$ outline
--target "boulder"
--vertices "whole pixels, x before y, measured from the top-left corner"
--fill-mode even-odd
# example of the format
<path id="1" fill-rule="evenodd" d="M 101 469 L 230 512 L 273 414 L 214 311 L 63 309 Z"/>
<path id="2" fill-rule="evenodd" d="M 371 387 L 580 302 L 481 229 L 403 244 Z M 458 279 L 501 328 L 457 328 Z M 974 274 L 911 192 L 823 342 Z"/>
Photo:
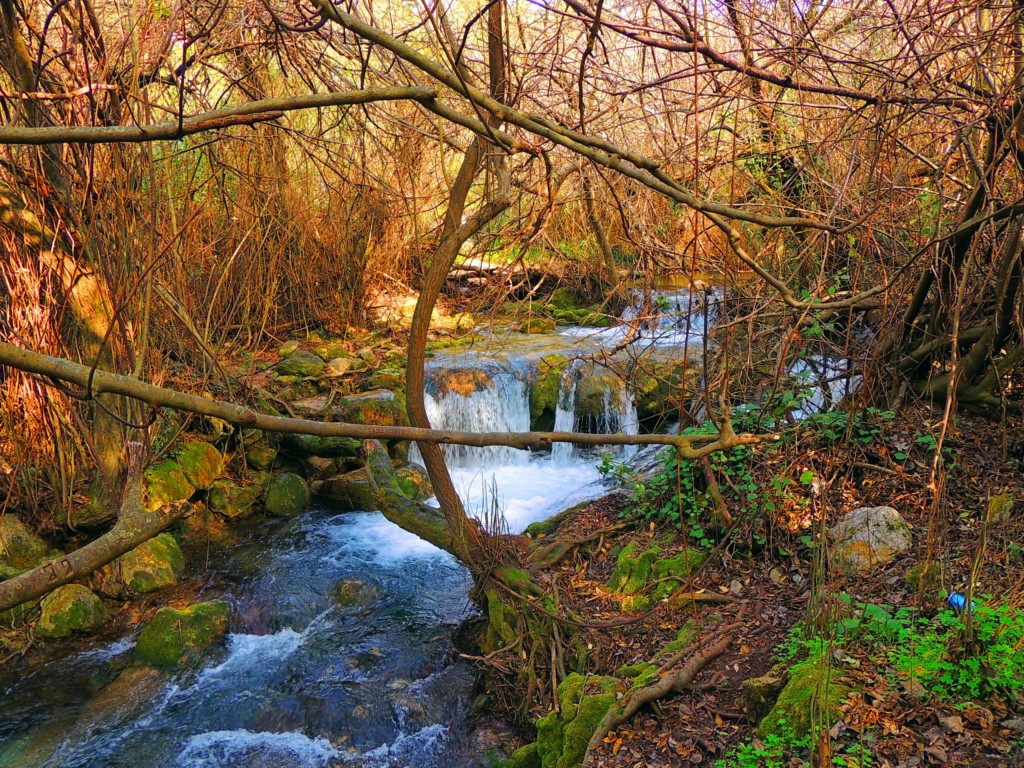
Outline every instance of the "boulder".
<path id="1" fill-rule="evenodd" d="M 333 420 L 359 424 L 383 426 L 405 426 L 409 424 L 404 400 L 389 390 L 377 389 L 353 396 L 341 398 L 335 411 L 332 415 Z"/>
<path id="2" fill-rule="evenodd" d="M 557 288 L 550 294 L 546 305 L 552 309 L 563 310 L 573 310 L 579 308 L 579 302 L 576 296 L 572 292 L 565 288 Z"/>
<path id="3" fill-rule="evenodd" d="M 258 443 L 246 448 L 245 455 L 246 461 L 249 467 L 262 471 L 269 471 L 273 466 L 277 458 L 278 450 L 266 443 Z"/>
<path id="4" fill-rule="evenodd" d="M 328 361 L 339 358 L 346 358 L 350 355 L 344 344 L 338 341 L 329 341 L 317 346 L 315 350 L 316 355 L 320 357 L 323 361 Z"/>
<path id="5" fill-rule="evenodd" d="M 364 469 L 359 469 L 327 479 L 317 488 L 317 495 L 335 502 L 338 507 L 346 511 L 365 511 L 374 510 L 378 508 L 373 488 Z"/>
<path id="6" fill-rule="evenodd" d="M 909 526 L 897 511 L 890 507 L 863 507 L 850 512 L 838 523 L 830 529 L 829 534 L 833 544 L 833 562 L 848 575 L 867 571 L 878 566 L 890 563 L 901 553 L 911 549 L 913 539 Z"/>
<path id="7" fill-rule="evenodd" d="M 231 519 L 244 517 L 251 514 L 262 493 L 261 489 L 256 486 L 241 487 L 231 480 L 223 478 L 215 481 L 209 492 L 207 502 L 210 509 L 221 516 Z"/>
<path id="8" fill-rule="evenodd" d="M 194 487 L 201 490 L 209 489 L 213 482 L 222 473 L 224 461 L 220 451 L 210 444 L 204 441 L 196 441 L 187 444 L 178 452 L 177 462 L 186 480 Z"/>
<path id="9" fill-rule="evenodd" d="M 635 395 L 638 419 L 643 423 L 656 426 L 662 422 L 678 420 L 678 403 L 687 396 L 683 393 L 692 393 L 699 382 L 700 372 L 693 360 L 687 360 L 685 366 L 682 357 L 669 360 L 650 360 L 638 367 L 632 380 L 632 388 Z"/>
<path id="10" fill-rule="evenodd" d="M 163 668 L 176 668 L 195 664 L 206 649 L 219 641 L 226 635 L 229 624 L 229 604 L 223 600 L 215 600 L 193 605 L 183 609 L 165 608 L 160 609 L 139 635 L 135 651 L 135 662 Z"/>
<path id="11" fill-rule="evenodd" d="M 190 483 L 178 463 L 172 460 L 166 460 L 148 468 L 145 473 L 146 487 L 146 497 L 145 508 L 151 512 L 172 503 L 190 498 L 196 491 L 196 487 Z"/>
<path id="12" fill-rule="evenodd" d="M 519 333 L 530 334 L 551 334 L 556 332 L 557 328 L 556 322 L 552 319 L 544 317 L 535 316 L 527 319 L 517 324 L 515 328 Z"/>
<path id="13" fill-rule="evenodd" d="M 608 415 L 608 405 L 612 403 L 613 407 L 621 401 L 626 385 L 617 374 L 602 368 L 593 368 L 584 372 L 580 379 L 576 390 L 575 411 L 579 428 L 584 431 L 601 432 Z"/>
<path id="14" fill-rule="evenodd" d="M 557 354 L 550 354 L 543 357 L 538 361 L 536 374 L 531 384 L 529 395 L 531 418 L 531 429 L 548 430 L 553 429 L 561 381 L 565 373 L 567 360 L 564 356 Z"/>
<path id="15" fill-rule="evenodd" d="M 661 547 L 656 544 L 641 552 L 636 542 L 632 542 L 620 552 L 607 587 L 612 594 L 621 597 L 621 606 L 624 611 L 644 612 L 656 603 L 672 595 L 690 574 L 701 567 L 708 557 L 707 553 L 696 549 L 684 548 L 681 552 L 669 557 L 664 556 Z M 654 587 L 647 588 L 653 582 Z"/>
<path id="16" fill-rule="evenodd" d="M 301 378 L 316 377 L 322 373 L 325 367 L 325 362 L 314 353 L 300 350 L 292 353 L 277 364 L 275 368 L 278 376 L 293 376 Z"/>
<path id="17" fill-rule="evenodd" d="M 316 456 L 322 458 L 350 458 L 358 456 L 361 445 L 360 440 L 344 437 L 327 437 L 311 435 L 287 434 L 283 436 L 283 446 L 291 454 L 302 457 Z"/>
<path id="18" fill-rule="evenodd" d="M 303 478 L 293 473 L 283 473 L 273 478 L 267 488 L 264 505 L 267 512 L 279 516 L 289 517 L 300 513 L 308 507 L 311 499 L 309 487 Z"/>
<path id="19" fill-rule="evenodd" d="M 105 594 L 118 595 L 126 589 L 136 593 L 149 593 L 176 584 L 178 579 L 184 571 L 184 558 L 177 542 L 169 533 L 163 533 L 147 541 L 100 569 L 96 578 L 98 589 Z"/>
<path id="20" fill-rule="evenodd" d="M 356 361 L 349 358 L 341 357 L 335 357 L 328 360 L 324 370 L 324 375 L 330 377 L 339 377 L 345 375 L 356 365 Z"/>
<path id="21" fill-rule="evenodd" d="M 423 467 L 416 464 L 406 463 L 396 469 L 396 474 L 400 490 L 407 497 L 415 501 L 422 501 L 431 498 L 434 494 L 429 476 Z"/>
<path id="22" fill-rule="evenodd" d="M 468 398 L 476 392 L 492 388 L 494 384 L 491 374 L 484 370 L 477 368 L 457 368 L 451 367 L 439 371 L 429 379 L 426 386 L 427 394 L 437 398 L 441 398 L 452 393 Z"/>
<path id="23" fill-rule="evenodd" d="M 285 342 L 278 350 L 279 357 L 286 358 L 298 351 L 299 347 L 299 341 L 293 339 Z"/>
<path id="24" fill-rule="evenodd" d="M 382 591 L 374 585 L 355 579 L 343 579 L 332 587 L 331 594 L 337 604 L 342 607 L 361 607 L 382 598 Z"/>
<path id="25" fill-rule="evenodd" d="M 100 598 L 88 588 L 78 584 L 69 584 L 60 587 L 42 598 L 40 605 L 41 609 L 40 617 L 35 627 L 35 632 L 38 636 L 46 638 L 64 638 L 76 632 L 88 632 L 96 630 L 102 625 L 105 614 L 105 608 Z"/>
<path id="26" fill-rule="evenodd" d="M 56 550 L 51 549 L 43 540 L 30 531 L 16 515 L 8 512 L 0 516 L 0 579 L 6 579 L 32 569 L 44 561 L 59 554 Z"/>

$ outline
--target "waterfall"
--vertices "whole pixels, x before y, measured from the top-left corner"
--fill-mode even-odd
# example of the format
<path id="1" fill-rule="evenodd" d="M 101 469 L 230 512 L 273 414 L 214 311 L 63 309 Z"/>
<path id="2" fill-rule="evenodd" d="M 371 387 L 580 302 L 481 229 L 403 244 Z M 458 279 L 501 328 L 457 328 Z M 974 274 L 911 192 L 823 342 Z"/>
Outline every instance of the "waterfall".
<path id="1" fill-rule="evenodd" d="M 602 393 L 602 409 L 581 413 L 578 392 L 580 382 L 589 374 L 593 373 L 594 369 L 585 367 L 582 360 L 576 359 L 570 363 L 560 383 L 555 419 L 554 431 L 580 431 L 595 434 L 612 434 L 637 435 L 639 424 L 636 409 L 632 395 L 624 385 L 615 387 L 605 386 Z M 567 466 L 580 451 L 575 445 L 568 443 L 555 443 L 552 448 L 551 461 L 558 466 Z M 602 448 L 621 459 L 631 458 L 636 453 L 636 446 L 607 446 Z"/>
<path id="2" fill-rule="evenodd" d="M 474 432 L 529 432 L 530 416 L 528 385 L 525 376 L 510 365 L 486 360 L 475 367 L 447 367 L 428 372 L 428 379 L 425 391 L 425 407 L 431 427 L 435 429 Z M 475 447 L 444 444 L 442 448 L 448 468 L 492 468 L 511 465 L 523 465 L 529 462 L 530 451 L 501 446 Z M 414 445 L 410 455 L 411 460 L 423 462 L 418 447 Z"/>

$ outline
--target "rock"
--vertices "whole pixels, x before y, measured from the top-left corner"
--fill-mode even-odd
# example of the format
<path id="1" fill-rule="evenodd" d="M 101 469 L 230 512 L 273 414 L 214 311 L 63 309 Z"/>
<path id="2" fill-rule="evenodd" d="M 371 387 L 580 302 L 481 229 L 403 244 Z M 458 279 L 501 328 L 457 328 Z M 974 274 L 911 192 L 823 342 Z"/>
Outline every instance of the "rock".
<path id="1" fill-rule="evenodd" d="M 765 717 L 777 700 L 788 679 L 788 669 L 783 665 L 777 665 L 761 677 L 747 679 L 743 684 L 742 697 L 745 712 L 750 723 L 758 723 Z"/>
<path id="2" fill-rule="evenodd" d="M 337 604 L 342 607 L 364 606 L 381 598 L 382 594 L 381 590 L 374 585 L 355 579 L 343 579 L 332 587 L 331 594 Z"/>
<path id="3" fill-rule="evenodd" d="M 531 428 L 537 430 L 553 430 L 560 386 L 566 369 L 567 358 L 562 355 L 552 354 L 543 357 L 538 361 L 536 375 L 531 383 L 529 395 L 531 418 Z"/>
<path id="4" fill-rule="evenodd" d="M 208 494 L 207 502 L 210 509 L 221 516 L 231 519 L 244 517 L 251 514 L 262 492 L 258 486 L 240 487 L 232 480 L 223 478 L 215 481 Z"/>
<path id="5" fill-rule="evenodd" d="M 737 579 L 733 579 L 730 583 L 729 590 L 732 594 L 737 596 L 741 595 L 743 590 L 743 586 L 741 582 Z"/>
<path id="6" fill-rule="evenodd" d="M 220 452 L 211 444 L 203 441 L 197 441 L 186 444 L 179 452 L 176 460 L 186 480 L 197 489 L 204 490 L 208 489 L 223 470 L 223 458 Z"/>
<path id="7" fill-rule="evenodd" d="M 553 309 L 564 310 L 571 310 L 579 308 L 579 301 L 572 292 L 565 288 L 557 288 L 552 292 L 547 301 L 547 305 Z"/>
<path id="8" fill-rule="evenodd" d="M 607 369 L 592 367 L 583 372 L 577 385 L 575 405 L 575 411 L 578 425 L 581 431 L 597 433 L 608 431 L 614 432 L 619 430 L 620 424 L 606 424 L 609 415 L 608 403 L 620 403 L 625 391 L 625 384 L 619 376 Z"/>
<path id="9" fill-rule="evenodd" d="M 286 358 L 295 353 L 299 348 L 299 340 L 287 340 L 278 350 L 279 357 Z"/>
<path id="10" fill-rule="evenodd" d="M 372 389 L 381 389 L 390 390 L 400 394 L 405 392 L 406 375 L 404 370 L 396 368 L 382 368 L 372 373 L 367 380 L 367 386 Z"/>
<path id="11" fill-rule="evenodd" d="M 310 491 L 304 479 L 296 474 L 284 473 L 273 478 L 268 486 L 264 503 L 266 511 L 277 516 L 294 516 L 307 508 L 311 500 Z"/>
<path id="12" fill-rule="evenodd" d="M 684 579 L 703 565 L 707 558 L 707 554 L 698 550 L 686 548 L 672 557 L 664 557 L 661 548 L 657 543 L 641 553 L 636 542 L 631 542 L 619 554 L 611 577 L 607 585 L 608 590 L 615 595 L 622 597 L 621 606 L 624 611 L 643 612 L 659 601 L 669 597 L 683 583 L 678 579 Z M 661 581 L 651 589 L 645 589 L 649 583 Z"/>
<path id="13" fill-rule="evenodd" d="M 276 365 L 275 370 L 281 376 L 294 376 L 302 378 L 317 377 L 322 373 L 325 367 L 325 362 L 312 352 L 302 351 L 295 351 Z"/>
<path id="14" fill-rule="evenodd" d="M 779 569 L 773 567 L 769 572 L 769 577 L 772 582 L 778 585 L 783 583 L 786 577 L 784 573 Z"/>
<path id="15" fill-rule="evenodd" d="M 0 516 L 0 579 L 6 579 L 36 567 L 45 560 L 60 554 L 57 550 L 53 550 L 39 537 L 30 531 L 15 514 L 8 512 Z"/>
<path id="16" fill-rule="evenodd" d="M 396 469 L 399 488 L 406 497 L 416 501 L 423 501 L 430 498 L 434 495 L 430 479 L 424 468 L 416 464 L 406 463 Z"/>
<path id="17" fill-rule="evenodd" d="M 246 448 L 245 453 L 246 462 L 251 468 L 262 471 L 269 471 L 273 466 L 277 458 L 278 453 L 277 449 L 265 443 L 258 443 Z"/>
<path id="18" fill-rule="evenodd" d="M 318 346 L 315 350 L 315 354 L 323 360 L 328 361 L 340 358 L 348 358 L 349 353 L 343 343 L 336 341 L 326 342 Z"/>
<path id="19" fill-rule="evenodd" d="M 339 377 L 344 375 L 352 369 L 356 362 L 351 359 L 342 357 L 335 357 L 328 361 L 324 370 L 324 375 L 330 377 Z"/>
<path id="20" fill-rule="evenodd" d="M 184 609 L 164 608 L 160 609 L 139 635 L 135 651 L 135 662 L 165 668 L 176 668 L 194 664 L 205 650 L 223 638 L 227 632 L 229 623 L 229 604 L 222 599 L 196 604 Z"/>
<path id="21" fill-rule="evenodd" d="M 359 440 L 345 437 L 327 437 L 297 434 L 285 434 L 283 438 L 283 446 L 291 454 L 302 457 L 316 456 L 322 458 L 353 458 L 359 455 L 361 444 Z"/>
<path id="22" fill-rule="evenodd" d="M 364 348 L 357 351 L 357 356 L 364 362 L 371 365 L 375 365 L 377 362 L 377 357 L 373 350 L 369 348 Z"/>
<path id="23" fill-rule="evenodd" d="M 168 678 L 167 673 L 150 666 L 130 666 L 94 697 L 87 702 L 81 713 L 79 723 L 86 725 L 93 733 L 100 727 L 111 730 L 119 726 L 125 726 L 150 712 L 155 698 L 163 691 Z"/>
<path id="24" fill-rule="evenodd" d="M 35 627 L 35 632 L 38 636 L 46 638 L 64 638 L 76 632 L 89 632 L 97 629 L 102 625 L 106 611 L 101 599 L 91 590 L 79 584 L 69 584 L 60 587 L 42 598 L 40 617 Z"/>
<path id="25" fill-rule="evenodd" d="M 848 574 L 866 571 L 893 561 L 897 555 L 910 549 L 913 542 L 912 535 L 908 525 L 895 509 L 888 507 L 863 507 L 850 512 L 841 521 L 831 528 L 829 533 L 833 543 L 833 559 L 836 565 Z"/>
<path id="26" fill-rule="evenodd" d="M 168 504 L 191 498 L 197 489 L 188 480 L 178 463 L 172 460 L 166 460 L 148 468 L 145 473 L 146 485 L 146 499 L 145 508 L 150 511 L 154 511 Z"/>
<path id="27" fill-rule="evenodd" d="M 757 733 L 763 741 L 773 736 L 801 739 L 808 735 L 814 727 L 828 730 L 840 717 L 839 707 L 853 690 L 851 686 L 836 681 L 842 673 L 830 667 L 826 652 L 794 666 L 789 672 L 789 680 L 779 694 L 775 703 L 759 725 Z"/>
<path id="28" fill-rule="evenodd" d="M 184 570 L 184 558 L 177 542 L 169 533 L 163 533 L 147 541 L 100 569 L 96 578 L 98 589 L 105 594 L 118 595 L 126 588 L 135 593 L 149 593 L 175 584 Z"/>
<path id="29" fill-rule="evenodd" d="M 428 380 L 426 387 L 427 394 L 439 399 L 452 393 L 468 398 L 474 393 L 492 388 L 494 384 L 492 376 L 487 371 L 476 368 L 459 368 L 451 367 L 439 371 Z"/>
<path id="30" fill-rule="evenodd" d="M 363 468 L 327 479 L 317 488 L 317 495 L 335 502 L 340 509 L 347 511 L 364 511 L 375 510 L 379 506 L 376 501 L 373 488 Z"/>
<path id="31" fill-rule="evenodd" d="M 557 328 L 557 324 L 553 319 L 537 316 L 533 316 L 517 324 L 515 328 L 519 333 L 530 334 L 551 334 L 556 332 Z"/>
<path id="32" fill-rule="evenodd" d="M 332 415 L 332 420 L 368 425 L 385 426 L 405 426 L 409 424 L 404 400 L 391 391 L 383 389 L 377 389 L 353 396 L 340 398 L 336 409 Z"/>

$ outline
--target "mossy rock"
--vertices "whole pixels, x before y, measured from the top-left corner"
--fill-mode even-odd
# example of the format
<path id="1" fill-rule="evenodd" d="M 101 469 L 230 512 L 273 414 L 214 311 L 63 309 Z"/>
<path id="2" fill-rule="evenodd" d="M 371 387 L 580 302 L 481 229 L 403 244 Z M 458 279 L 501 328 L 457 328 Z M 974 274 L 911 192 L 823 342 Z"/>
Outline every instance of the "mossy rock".
<path id="1" fill-rule="evenodd" d="M 558 687 L 558 698 L 562 712 L 553 712 L 537 721 L 537 748 L 542 768 L 574 768 L 581 765 L 590 739 L 609 710 L 616 705 L 617 695 L 624 688 L 617 678 L 605 676 L 588 676 L 572 673 Z"/>
<path id="2" fill-rule="evenodd" d="M 208 494 L 207 503 L 210 509 L 217 514 L 230 519 L 245 517 L 253 512 L 256 504 L 262 494 L 262 490 L 257 486 L 240 487 L 232 480 L 224 478 L 215 481 Z"/>
<path id="3" fill-rule="evenodd" d="M 275 370 L 279 376 L 294 376 L 300 378 L 318 377 L 325 369 L 325 361 L 312 352 L 298 350 L 294 352 L 282 360 L 276 365 Z"/>
<path id="4" fill-rule="evenodd" d="M 40 605 L 41 609 L 40 617 L 35 626 L 36 635 L 46 638 L 63 638 L 77 632 L 91 632 L 102 626 L 106 611 L 102 601 L 93 591 L 79 584 L 69 584 L 60 587 L 42 598 Z"/>
<path id="5" fill-rule="evenodd" d="M 620 551 L 617 558 L 615 568 L 606 586 L 609 591 L 616 595 L 635 595 L 649 582 L 652 564 L 658 559 L 662 552 L 661 548 L 656 544 L 645 550 L 641 551 L 636 542 L 631 542 Z"/>
<path id="6" fill-rule="evenodd" d="M 408 426 L 408 420 L 404 398 L 389 390 L 379 389 L 340 399 L 336 413 L 341 421 L 359 424 L 382 426 Z"/>
<path id="7" fill-rule="evenodd" d="M 453 393 L 468 398 L 476 392 L 491 389 L 494 385 L 492 375 L 484 370 L 472 368 L 446 368 L 438 372 L 429 379 L 426 386 L 427 393 L 437 399 Z"/>
<path id="8" fill-rule="evenodd" d="M 423 501 L 432 497 L 434 493 L 429 476 L 423 468 L 416 464 L 406 463 L 396 469 L 396 473 L 399 489 L 406 497 L 415 501 Z"/>
<path id="9" fill-rule="evenodd" d="M 788 669 L 783 665 L 776 665 L 767 673 L 759 677 L 746 679 L 743 684 L 742 691 L 742 698 L 746 715 L 749 722 L 758 723 L 764 719 L 777 700 L 788 679 Z"/>
<path id="10" fill-rule="evenodd" d="M 637 612 L 647 611 L 656 603 L 668 597 L 680 587 L 688 576 L 703 565 L 707 558 L 707 553 L 699 550 L 687 548 L 670 557 L 662 557 L 661 545 L 655 544 L 641 552 L 636 542 L 631 542 L 618 555 L 615 568 L 607 586 L 612 593 L 622 597 L 621 607 L 624 611 Z M 644 591 L 649 583 L 656 583 L 649 591 Z"/>
<path id="11" fill-rule="evenodd" d="M 405 392 L 406 386 L 406 374 L 404 370 L 396 368 L 382 368 L 372 373 L 367 380 L 367 386 L 371 389 L 383 389 L 392 391 L 400 394 Z"/>
<path id="12" fill-rule="evenodd" d="M 8 512 L 0 516 L 0 579 L 6 579 L 35 567 L 44 561 L 60 554 L 57 550 L 52 549 L 39 537 L 28 529 L 16 515 Z"/>
<path id="13" fill-rule="evenodd" d="M 174 537 L 167 533 L 163 533 L 147 541 L 100 569 L 97 576 L 97 585 L 101 592 L 113 595 L 120 594 L 126 588 L 135 593 L 149 593 L 176 584 L 178 579 L 184 571 L 185 563 L 180 547 Z"/>
<path id="14" fill-rule="evenodd" d="M 279 349 L 278 354 L 280 358 L 286 358 L 298 351 L 300 345 L 299 340 L 287 340 Z"/>
<path id="15" fill-rule="evenodd" d="M 228 631 L 230 607 L 227 602 L 221 599 L 196 604 L 184 609 L 164 608 L 160 609 L 139 635 L 134 656 L 136 662 L 163 668 L 177 668 L 195 664 L 205 650 L 222 639 Z"/>
<path id="16" fill-rule="evenodd" d="M 579 301 L 575 295 L 569 290 L 565 288 L 556 288 L 549 297 L 546 305 L 554 310 L 571 310 L 578 309 L 580 305 Z"/>
<path id="17" fill-rule="evenodd" d="M 358 456 L 361 445 L 360 441 L 352 438 L 342 437 L 329 437 L 310 435 L 288 434 L 283 437 L 284 448 L 293 455 L 304 457 L 312 456 L 322 458 L 353 458 Z"/>
<path id="18" fill-rule="evenodd" d="M 342 342 L 336 341 L 329 341 L 317 346 L 314 353 L 322 360 L 326 362 L 338 358 L 349 358 L 349 352 Z"/>
<path id="19" fill-rule="evenodd" d="M 517 324 L 515 330 L 520 333 L 529 334 L 552 334 L 556 332 L 557 328 L 557 324 L 553 319 L 537 316 L 533 316 Z"/>
<path id="20" fill-rule="evenodd" d="M 692 360 L 684 361 L 681 357 L 665 361 L 651 360 L 639 366 L 631 381 L 632 389 L 636 401 L 638 418 L 644 424 L 669 420 L 675 420 L 678 415 L 678 404 L 684 397 L 684 392 L 692 392 L 699 381 L 699 370 Z"/>
<path id="21" fill-rule="evenodd" d="M 245 449 L 246 464 L 252 468 L 261 471 L 268 471 L 273 467 L 278 455 L 277 449 L 266 443 L 257 443 Z"/>
<path id="22" fill-rule="evenodd" d="M 187 444 L 178 452 L 177 462 L 187 481 L 196 488 L 202 490 L 209 489 L 215 479 L 220 476 L 224 463 L 222 453 L 212 445 L 204 441 L 196 441 Z"/>
<path id="23" fill-rule="evenodd" d="M 779 694 L 777 700 L 758 727 L 758 735 L 763 741 L 773 736 L 803 738 L 815 731 L 828 730 L 839 718 L 841 705 L 854 689 L 849 685 L 837 682 L 840 673 L 830 667 L 827 655 L 821 654 L 796 665 L 790 671 L 789 681 Z"/>
<path id="24" fill-rule="evenodd" d="M 266 511 L 273 515 L 289 517 L 300 513 L 308 507 L 311 499 L 309 487 L 303 478 L 293 473 L 282 473 L 272 479 L 267 489 L 264 503 Z"/>
<path id="25" fill-rule="evenodd" d="M 609 400 L 614 403 L 619 402 L 625 390 L 625 383 L 618 375 L 606 369 L 590 368 L 581 376 L 576 389 L 575 409 L 576 418 L 582 429 L 596 432 L 598 425 L 602 424 L 606 416 L 606 404 Z"/>
<path id="26" fill-rule="evenodd" d="M 507 759 L 502 761 L 497 764 L 498 768 L 543 768 L 541 762 L 538 744 L 534 742 L 526 745 L 518 749 Z"/>
<path id="27" fill-rule="evenodd" d="M 154 511 L 162 507 L 175 502 L 191 498 L 196 491 L 196 487 L 190 483 L 179 464 L 172 460 L 166 460 L 148 468 L 145 473 L 146 485 L 146 499 L 145 508 L 150 511 Z"/>
<path id="28" fill-rule="evenodd" d="M 331 378 L 336 378 L 344 375 L 354 370 L 358 370 L 363 367 L 360 361 L 344 357 L 335 357 L 328 360 L 324 372 L 324 376 Z"/>
<path id="29" fill-rule="evenodd" d="M 531 428 L 535 429 L 548 430 L 553 429 L 561 381 L 565 373 L 567 360 L 566 356 L 555 354 L 543 356 L 538 362 L 536 374 L 530 386 L 529 396 L 531 419 Z"/>
<path id="30" fill-rule="evenodd" d="M 379 505 L 376 500 L 374 489 L 368 478 L 364 469 L 358 469 L 347 473 L 330 478 L 321 483 L 317 489 L 318 497 L 329 499 L 341 509 L 347 511 L 367 511 L 377 509 Z"/>
<path id="31" fill-rule="evenodd" d="M 355 579 L 343 579 L 333 586 L 330 593 L 336 604 L 342 607 L 362 607 L 382 598 L 382 591 L 374 585 Z"/>

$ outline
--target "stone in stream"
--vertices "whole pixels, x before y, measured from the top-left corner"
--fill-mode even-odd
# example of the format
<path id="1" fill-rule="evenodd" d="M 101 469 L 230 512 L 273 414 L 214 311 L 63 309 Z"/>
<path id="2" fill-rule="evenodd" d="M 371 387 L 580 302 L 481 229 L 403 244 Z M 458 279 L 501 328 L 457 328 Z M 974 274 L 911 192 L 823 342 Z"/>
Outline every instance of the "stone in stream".
<path id="1" fill-rule="evenodd" d="M 91 590 L 79 584 L 69 584 L 60 587 L 42 598 L 40 605 L 41 609 L 40 617 L 35 626 L 35 634 L 41 637 L 54 639 L 67 637 L 76 632 L 88 632 L 96 630 L 102 625 L 106 612 L 104 605 L 98 596 Z"/>
<path id="2" fill-rule="evenodd" d="M 166 460 L 152 466 L 145 471 L 146 489 L 146 495 L 145 508 L 150 511 L 154 511 L 162 507 L 175 502 L 191 498 L 196 491 L 196 487 L 190 483 L 179 464 L 172 460 Z"/>
<path id="3" fill-rule="evenodd" d="M 314 353 L 300 350 L 294 352 L 277 364 L 275 370 L 279 376 L 295 376 L 301 378 L 315 377 L 320 375 L 325 367 L 325 362 Z"/>
<path id="4" fill-rule="evenodd" d="M 186 480 L 194 487 L 201 490 L 209 489 L 213 482 L 221 473 L 223 469 L 223 458 L 219 450 L 209 443 L 204 441 L 195 441 L 186 444 L 178 453 L 177 462 Z"/>
<path id="5" fill-rule="evenodd" d="M 363 607 L 381 598 L 382 594 L 381 590 L 374 585 L 357 579 L 343 579 L 332 587 L 331 594 L 337 605 L 344 608 L 353 607 Z"/>
<path id="6" fill-rule="evenodd" d="M 317 495 L 335 502 L 345 511 L 364 511 L 373 510 L 378 507 L 374 493 L 374 489 L 368 478 L 364 469 L 357 469 L 350 472 L 327 479 L 317 487 Z M 400 491 L 407 497 L 415 501 L 422 501 L 431 497 L 433 493 L 429 478 L 420 466 L 413 464 L 406 464 L 396 468 L 395 473 Z"/>
<path id="7" fill-rule="evenodd" d="M 30 531 L 16 515 L 9 512 L 0 516 L 0 579 L 6 579 L 36 567 L 45 560 L 60 554 L 57 550 L 52 549 L 39 537 Z"/>
<path id="8" fill-rule="evenodd" d="M 273 515 L 288 517 L 299 514 L 309 506 L 311 499 L 310 490 L 305 480 L 298 475 L 291 473 L 282 473 L 272 479 L 267 489 L 264 503 L 266 511 Z"/>
<path id="9" fill-rule="evenodd" d="M 149 593 L 175 584 L 184 570 L 184 558 L 176 540 L 169 533 L 162 533 L 121 556 L 99 570 L 94 579 L 94 586 L 104 594 L 118 595 L 127 590 L 137 593 Z"/>
<path id="10" fill-rule="evenodd" d="M 833 544 L 832 558 L 834 563 L 847 574 L 851 575 L 890 563 L 900 554 L 912 548 L 913 540 L 909 526 L 894 508 L 884 507 L 863 507 L 852 511 L 830 529 L 829 534 Z"/>
<path id="11" fill-rule="evenodd" d="M 229 624 L 230 606 L 225 600 L 215 600 L 192 605 L 184 609 L 164 608 L 160 609 L 139 635 L 135 651 L 135 662 L 163 668 L 176 668 L 195 664 L 206 649 L 218 642 L 226 635 Z"/>

